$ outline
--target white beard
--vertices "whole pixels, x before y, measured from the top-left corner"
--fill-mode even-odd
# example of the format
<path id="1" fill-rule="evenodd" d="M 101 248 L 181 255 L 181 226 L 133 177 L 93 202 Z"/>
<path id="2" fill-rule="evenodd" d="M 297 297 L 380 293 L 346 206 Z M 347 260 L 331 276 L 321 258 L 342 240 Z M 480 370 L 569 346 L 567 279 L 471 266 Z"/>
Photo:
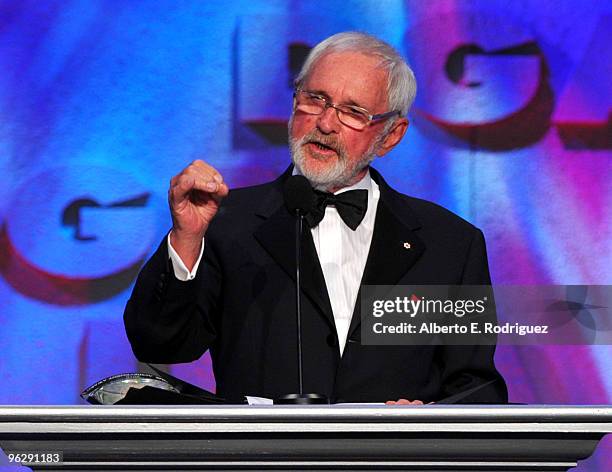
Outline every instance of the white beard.
<path id="1" fill-rule="evenodd" d="M 376 138 L 366 152 L 355 163 L 351 165 L 344 146 L 336 140 L 332 140 L 314 130 L 297 141 L 289 137 L 291 157 L 294 164 L 299 173 L 308 179 L 314 188 L 321 191 L 328 191 L 343 188 L 354 184 L 357 175 L 376 158 L 376 154 L 384 138 L 382 134 Z M 306 156 L 303 145 L 313 140 L 319 141 L 335 149 L 338 158 L 323 169 L 314 170 L 308 164 L 308 160 L 314 158 Z"/>

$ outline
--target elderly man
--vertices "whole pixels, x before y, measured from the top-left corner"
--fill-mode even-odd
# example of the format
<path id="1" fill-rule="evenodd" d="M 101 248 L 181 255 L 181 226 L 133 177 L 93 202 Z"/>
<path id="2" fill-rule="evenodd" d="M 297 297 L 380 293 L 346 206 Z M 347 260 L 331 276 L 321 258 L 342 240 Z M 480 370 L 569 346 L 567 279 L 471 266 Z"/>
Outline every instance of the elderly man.
<path id="1" fill-rule="evenodd" d="M 342 213 L 341 204 L 325 197 L 317 218 L 310 218 L 303 245 L 302 320 L 304 391 L 324 394 L 336 402 L 432 402 L 494 380 L 466 400 L 473 402 L 490 403 L 507 402 L 506 386 L 493 365 L 493 346 L 364 346 L 360 339 L 359 284 L 490 284 L 483 235 L 478 229 L 437 205 L 396 193 L 369 164 L 377 156 L 384 156 L 399 143 L 408 128 L 407 112 L 417 91 L 413 73 L 393 47 L 367 34 L 349 32 L 332 36 L 313 48 L 296 80 L 293 109 L 289 129 L 293 165 L 273 183 L 229 191 L 220 173 L 205 162 L 195 161 L 172 179 L 168 195 L 173 223 L 171 232 L 142 270 L 124 314 L 126 330 L 136 356 L 143 361 L 166 363 L 192 362 L 210 348 L 219 395 L 238 402 L 246 395 L 274 398 L 297 390 L 295 303 L 294 220 L 283 203 L 282 188 L 290 174 L 303 174 L 317 191 L 339 195 L 351 191 L 362 202 L 362 217 L 355 221 Z"/>

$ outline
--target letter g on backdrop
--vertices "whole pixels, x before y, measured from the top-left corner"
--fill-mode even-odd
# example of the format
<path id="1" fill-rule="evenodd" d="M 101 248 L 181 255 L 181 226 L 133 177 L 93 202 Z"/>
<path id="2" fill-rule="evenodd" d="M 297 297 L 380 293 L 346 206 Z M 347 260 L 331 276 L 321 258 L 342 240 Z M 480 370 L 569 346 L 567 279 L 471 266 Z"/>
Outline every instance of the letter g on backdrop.
<path id="1" fill-rule="evenodd" d="M 24 180 L 13 193 L 0 234 L 0 273 L 13 288 L 28 297 L 58 305 L 78 305 L 96 302 L 112 297 L 129 286 L 149 251 L 155 234 L 155 214 L 150 201 L 150 192 L 130 174 L 113 168 L 80 165 L 47 169 Z"/>

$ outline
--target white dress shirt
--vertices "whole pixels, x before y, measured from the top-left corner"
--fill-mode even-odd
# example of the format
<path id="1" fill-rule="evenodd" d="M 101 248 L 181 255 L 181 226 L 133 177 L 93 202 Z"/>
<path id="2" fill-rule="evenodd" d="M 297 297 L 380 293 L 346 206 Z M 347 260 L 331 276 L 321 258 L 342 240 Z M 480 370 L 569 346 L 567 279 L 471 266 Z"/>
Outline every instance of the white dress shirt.
<path id="1" fill-rule="evenodd" d="M 345 224 L 334 206 L 327 206 L 324 217 L 318 225 L 311 229 L 312 236 L 324 277 L 333 313 L 339 344 L 340 355 L 344 351 L 348 333 L 373 234 L 376 212 L 380 194 L 379 188 L 368 172 L 362 180 L 352 186 L 341 189 L 336 194 L 355 189 L 366 189 L 368 193 L 368 208 L 363 220 L 354 232 Z M 195 276 L 203 253 L 204 241 L 194 268 L 190 272 L 170 244 L 170 237 L 168 234 L 168 249 L 175 275 L 181 281 L 192 280 Z"/>
<path id="2" fill-rule="evenodd" d="M 355 231 L 351 230 L 344 222 L 334 206 L 327 206 L 323 220 L 315 227 L 311 229 L 313 239 L 325 280 L 332 309 L 339 343 L 340 355 L 344 351 L 351 320 L 371 243 L 377 206 L 380 194 L 378 186 L 371 178 L 368 172 L 361 181 L 352 186 L 338 190 L 336 194 L 351 190 L 360 189 L 368 190 L 368 204 L 367 211 L 362 221 Z"/>

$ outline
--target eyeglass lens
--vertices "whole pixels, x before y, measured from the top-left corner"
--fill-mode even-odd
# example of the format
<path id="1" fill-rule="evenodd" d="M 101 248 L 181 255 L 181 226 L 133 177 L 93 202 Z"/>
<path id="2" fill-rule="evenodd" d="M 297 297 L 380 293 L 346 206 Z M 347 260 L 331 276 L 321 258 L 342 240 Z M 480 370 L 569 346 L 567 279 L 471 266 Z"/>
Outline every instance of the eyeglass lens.
<path id="1" fill-rule="evenodd" d="M 364 114 L 345 106 L 339 105 L 334 105 L 322 97 L 302 92 L 301 92 L 296 95 L 297 101 L 297 109 L 305 113 L 318 115 L 324 112 L 327 107 L 333 107 L 335 110 L 339 120 L 344 124 L 350 127 L 358 129 L 362 129 L 369 123 L 369 118 Z"/>

